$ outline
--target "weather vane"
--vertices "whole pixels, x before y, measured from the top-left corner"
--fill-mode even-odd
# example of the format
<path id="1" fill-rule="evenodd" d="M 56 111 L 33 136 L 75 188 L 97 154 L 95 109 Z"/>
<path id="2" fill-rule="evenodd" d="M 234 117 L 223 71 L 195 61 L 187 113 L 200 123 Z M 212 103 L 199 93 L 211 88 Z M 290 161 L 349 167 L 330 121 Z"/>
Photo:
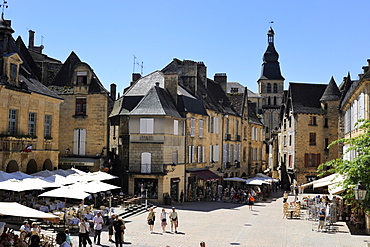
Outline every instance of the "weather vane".
<path id="1" fill-rule="evenodd" d="M 3 4 L 0 4 L 0 5 L 2 8 L 2 19 L 4 19 L 4 12 L 5 8 L 8 8 L 8 5 L 7 0 L 3 0 Z"/>

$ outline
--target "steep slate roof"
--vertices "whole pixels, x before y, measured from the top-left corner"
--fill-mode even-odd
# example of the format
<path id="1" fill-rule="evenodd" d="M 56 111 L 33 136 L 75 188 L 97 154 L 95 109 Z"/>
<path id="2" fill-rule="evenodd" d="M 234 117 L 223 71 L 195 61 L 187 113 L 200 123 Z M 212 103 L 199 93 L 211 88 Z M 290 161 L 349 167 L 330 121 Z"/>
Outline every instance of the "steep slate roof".
<path id="1" fill-rule="evenodd" d="M 268 42 L 268 46 L 265 52 L 263 57 L 263 61 L 260 79 L 279 80 L 284 80 L 285 78 L 281 75 L 280 66 L 278 61 L 279 55 L 274 46 L 274 44 L 273 39 L 271 39 L 273 40 Z M 268 32 L 268 37 L 272 37 L 274 36 L 274 32 L 271 26 Z"/>
<path id="2" fill-rule="evenodd" d="M 73 81 L 74 70 L 75 66 L 79 63 L 82 63 L 78 56 L 72 51 L 71 53 L 61 68 L 58 73 L 50 84 L 50 86 L 72 86 Z M 91 70 L 93 74 L 90 82 L 88 82 L 89 86 L 88 93 L 106 93 L 108 92 L 104 87 L 92 69 Z"/>
<path id="3" fill-rule="evenodd" d="M 252 106 L 251 108 L 251 104 L 248 104 L 248 119 L 249 123 L 251 123 L 263 126 L 263 124 L 259 118 L 258 118 L 256 113 L 254 109 L 253 108 Z"/>
<path id="4" fill-rule="evenodd" d="M 154 85 L 138 104 L 128 115 L 154 115 L 179 117 L 180 118 L 181 116 L 177 110 L 172 98 L 168 91 L 164 89 Z"/>
<path id="5" fill-rule="evenodd" d="M 289 85 L 289 94 L 287 99 L 291 101 L 293 112 L 295 113 L 318 114 L 322 114 L 323 111 L 321 107 L 320 100 L 328 85 L 322 84 L 318 84 L 296 83 L 292 83 L 292 81 Z M 289 102 L 286 103 L 289 104 Z"/>
<path id="6" fill-rule="evenodd" d="M 20 66 L 19 73 L 19 86 L 9 85 L 6 81 L 0 80 L 0 84 L 4 85 L 8 85 L 10 89 L 15 89 L 27 93 L 34 93 L 51 97 L 59 99 L 63 99 L 56 94 L 50 90 L 40 82 L 38 80 L 33 70 L 33 65 L 34 61 L 29 57 L 27 53 L 24 49 L 19 49 L 23 47 L 18 47 L 15 41 L 11 35 L 9 41 L 5 50 L 5 56 L 9 56 L 15 54 L 15 53 L 19 55 L 23 62 Z M 0 31 L 7 30 L 12 30 L 10 26 L 11 21 L 6 21 L 0 18 Z"/>
<path id="7" fill-rule="evenodd" d="M 164 86 L 164 76 L 163 72 L 159 71 L 155 71 L 137 80 L 124 94 L 124 96 L 142 96 L 146 94 L 152 87 L 156 85 L 156 83 L 159 83 L 159 86 L 163 88 Z"/>
<path id="8" fill-rule="evenodd" d="M 15 42 L 18 48 L 22 55 L 22 59 L 27 63 L 29 67 L 37 78 L 40 80 L 41 80 L 41 72 L 39 68 L 38 68 L 36 64 L 24 43 L 20 36 L 19 36 Z"/>
<path id="9" fill-rule="evenodd" d="M 341 96 L 341 92 L 340 92 L 338 87 L 333 77 L 331 77 L 331 79 L 325 90 L 325 91 L 320 100 L 321 101 L 334 101 L 339 100 Z"/>

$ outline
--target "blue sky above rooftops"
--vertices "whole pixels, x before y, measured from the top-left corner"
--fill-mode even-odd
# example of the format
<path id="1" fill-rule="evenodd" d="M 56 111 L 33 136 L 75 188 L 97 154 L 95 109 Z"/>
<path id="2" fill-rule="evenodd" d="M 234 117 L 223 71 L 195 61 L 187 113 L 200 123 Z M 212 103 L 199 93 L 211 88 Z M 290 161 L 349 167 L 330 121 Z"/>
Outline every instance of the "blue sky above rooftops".
<path id="1" fill-rule="evenodd" d="M 261 1 L 229 0 L 194 0 L 180 1 L 176 0 L 140 1 L 112 0 L 101 1 L 43 0 L 8 0 L 9 8 L 5 9 L 5 19 L 12 19 L 12 27 L 15 31 L 14 38 L 20 35 L 28 46 L 28 30 L 35 30 L 35 46 L 45 45 L 44 53 L 64 62 L 72 51 L 91 66 L 105 87 L 109 89 L 109 83 L 116 83 L 120 92 L 129 85 L 132 72 L 140 73 L 143 61 L 143 75 L 162 69 L 174 58 L 198 61 L 203 61 L 208 69 L 208 77 L 212 79 L 215 73 L 227 73 L 228 81 L 238 82 L 255 92 L 257 91 L 257 81 L 260 75 L 263 55 L 267 46 L 267 32 L 271 24 L 275 32 L 275 46 L 280 56 L 279 61 L 286 88 L 289 82 L 303 82 L 328 83 L 333 75 L 338 85 L 349 71 L 353 79 L 357 78 L 370 55 L 366 49 L 370 34 L 368 30 L 370 2 L 365 0 L 351 1 L 342 0 L 282 1 L 271 0 Z M 135 67 L 133 54 L 137 57 Z"/>

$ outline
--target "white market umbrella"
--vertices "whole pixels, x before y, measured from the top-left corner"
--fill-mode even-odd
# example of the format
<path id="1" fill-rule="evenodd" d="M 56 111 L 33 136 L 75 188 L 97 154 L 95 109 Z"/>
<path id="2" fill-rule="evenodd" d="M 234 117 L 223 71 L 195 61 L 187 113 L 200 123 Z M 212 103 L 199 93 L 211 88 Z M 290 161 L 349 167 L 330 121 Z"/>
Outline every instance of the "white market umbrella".
<path id="1" fill-rule="evenodd" d="M 85 183 L 76 183 L 72 185 L 71 186 L 71 187 L 90 193 L 96 193 L 104 191 L 107 191 L 115 189 L 119 189 L 120 187 L 102 182 L 100 181 L 91 181 L 93 182 Z"/>
<path id="2" fill-rule="evenodd" d="M 79 174 L 75 173 L 77 174 L 68 175 L 67 178 L 74 181 L 75 183 L 78 182 L 86 182 L 93 181 L 93 179 L 90 175 L 90 173 L 83 174 Z"/>
<path id="3" fill-rule="evenodd" d="M 39 197 L 52 197 L 65 198 L 78 199 L 82 200 L 89 196 L 89 194 L 81 190 L 79 190 L 75 188 L 72 187 L 74 186 L 64 186 L 47 192 L 45 192 L 39 195 Z"/>
<path id="4" fill-rule="evenodd" d="M 247 182 L 247 179 L 245 179 L 237 177 L 233 177 L 231 178 L 225 178 L 222 180 L 230 181 L 245 182 Z"/>
<path id="5" fill-rule="evenodd" d="M 15 202 L 0 202 L 0 215 L 4 215 L 21 217 L 30 218 L 40 218 L 48 220 L 53 222 L 57 222 L 59 221 L 59 217 L 50 213 L 45 213 L 41 211 L 34 209 L 28 207 L 17 203 Z"/>
<path id="6" fill-rule="evenodd" d="M 3 181 L 14 178 L 11 174 L 10 176 L 10 173 L 7 173 L 3 171 L 0 171 L 0 182 Z"/>
<path id="7" fill-rule="evenodd" d="M 19 171 L 15 171 L 17 172 L 9 173 L 12 177 L 13 175 L 13 178 L 18 179 L 33 178 L 33 176 L 27 174 Z"/>
<path id="8" fill-rule="evenodd" d="M 74 168 L 70 168 L 72 169 L 68 169 L 67 171 L 71 170 L 74 172 L 72 173 L 71 171 L 71 174 L 76 174 L 76 173 L 81 175 L 86 174 L 87 174 L 87 173 L 81 170 Z"/>
<path id="9" fill-rule="evenodd" d="M 44 171 L 41 171 L 31 174 L 32 176 L 37 177 L 48 177 L 56 174 L 51 171 L 47 170 L 42 170 Z"/>
<path id="10" fill-rule="evenodd" d="M 54 170 L 53 173 L 61 176 L 65 177 L 71 174 L 65 170 L 61 169 L 57 169 L 59 170 Z"/>
<path id="11" fill-rule="evenodd" d="M 344 176 L 339 174 L 335 173 L 317 180 L 313 181 L 313 188 L 315 188 L 327 186 L 333 184 L 335 184 L 344 180 L 345 178 Z"/>
<path id="12" fill-rule="evenodd" d="M 247 179 L 246 184 L 253 185 L 257 185 L 268 184 L 268 182 L 261 180 L 263 179 L 253 178 L 249 178 L 251 179 Z"/>
<path id="13" fill-rule="evenodd" d="M 117 176 L 112 175 L 105 172 L 98 171 L 96 172 L 88 174 L 92 177 L 94 181 L 98 181 L 107 180 L 118 178 Z"/>
<path id="14" fill-rule="evenodd" d="M 0 183 L 0 189 L 3 190 L 7 190 L 17 192 L 25 191 L 30 190 L 40 190 L 44 188 L 41 186 L 42 185 L 37 183 L 33 180 L 32 182 L 30 179 L 19 180 L 15 179 L 10 179 Z"/>
<path id="15" fill-rule="evenodd" d="M 61 176 L 56 174 L 42 179 L 48 182 L 53 183 L 57 186 L 54 187 L 59 187 L 63 185 L 75 183 L 75 181 L 66 177 Z"/>

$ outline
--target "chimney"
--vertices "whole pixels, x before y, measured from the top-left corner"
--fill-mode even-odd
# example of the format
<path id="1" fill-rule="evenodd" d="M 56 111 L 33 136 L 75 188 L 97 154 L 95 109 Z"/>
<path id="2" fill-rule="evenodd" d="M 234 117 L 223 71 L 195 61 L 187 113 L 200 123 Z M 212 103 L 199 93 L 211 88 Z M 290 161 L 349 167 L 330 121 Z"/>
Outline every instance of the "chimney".
<path id="1" fill-rule="evenodd" d="M 110 86 L 110 96 L 113 101 L 117 100 L 116 99 L 116 88 L 117 88 L 116 84 L 112 83 Z"/>
<path id="2" fill-rule="evenodd" d="M 214 81 L 219 84 L 226 94 L 227 92 L 227 77 L 226 73 L 216 73 L 214 76 Z"/>
<path id="3" fill-rule="evenodd" d="M 168 91 L 171 95 L 173 98 L 176 105 L 177 105 L 177 100 L 178 94 L 177 96 L 178 84 L 178 74 L 176 73 L 167 73 L 165 74 L 164 75 L 164 88 L 168 90 Z"/>
<path id="4" fill-rule="evenodd" d="M 34 49 L 34 37 L 35 31 L 31 30 L 29 30 L 29 41 L 28 48 L 32 49 L 33 47 Z"/>
<path id="5" fill-rule="evenodd" d="M 140 79 L 141 78 L 141 74 L 139 73 L 132 73 L 132 81 L 134 82 Z"/>

